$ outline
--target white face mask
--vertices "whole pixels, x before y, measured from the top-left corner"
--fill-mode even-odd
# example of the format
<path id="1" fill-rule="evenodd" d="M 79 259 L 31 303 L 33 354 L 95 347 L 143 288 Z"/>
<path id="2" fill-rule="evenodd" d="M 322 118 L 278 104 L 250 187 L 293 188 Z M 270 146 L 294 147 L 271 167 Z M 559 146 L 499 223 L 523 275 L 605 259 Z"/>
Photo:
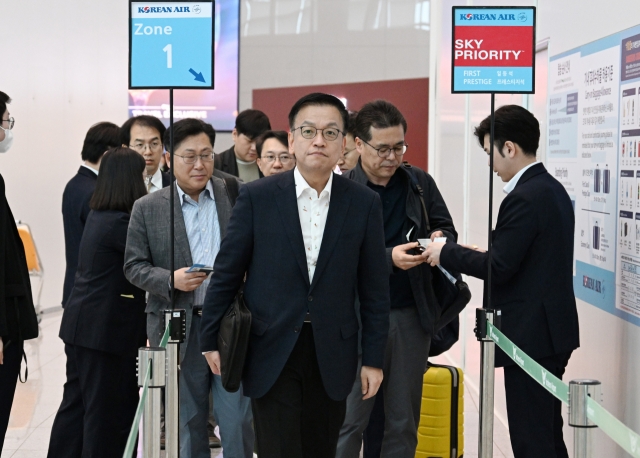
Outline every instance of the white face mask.
<path id="1" fill-rule="evenodd" d="M 6 129 L 0 127 L 3 130 L 5 134 L 5 138 L 1 141 L 0 142 L 0 153 L 6 153 L 11 147 L 13 143 L 13 139 L 14 139 L 12 130 Z"/>

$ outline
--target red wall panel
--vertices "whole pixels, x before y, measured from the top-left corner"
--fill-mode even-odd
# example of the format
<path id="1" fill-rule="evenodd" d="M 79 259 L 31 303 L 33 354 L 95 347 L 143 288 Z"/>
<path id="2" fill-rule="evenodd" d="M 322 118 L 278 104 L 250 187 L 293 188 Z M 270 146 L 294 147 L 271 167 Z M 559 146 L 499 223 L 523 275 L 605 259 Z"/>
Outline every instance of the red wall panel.
<path id="1" fill-rule="evenodd" d="M 404 159 L 426 171 L 428 155 L 428 104 L 429 82 L 428 78 L 340 84 L 261 89 L 253 89 L 253 108 L 263 111 L 269 116 L 272 128 L 280 130 L 289 130 L 287 119 L 290 109 L 297 100 L 308 93 L 317 92 L 323 92 L 332 94 L 338 97 L 347 99 L 347 108 L 351 111 L 357 110 L 367 102 L 377 99 L 384 99 L 394 104 L 403 114 L 407 121 L 408 126 L 405 139 L 409 147 Z"/>

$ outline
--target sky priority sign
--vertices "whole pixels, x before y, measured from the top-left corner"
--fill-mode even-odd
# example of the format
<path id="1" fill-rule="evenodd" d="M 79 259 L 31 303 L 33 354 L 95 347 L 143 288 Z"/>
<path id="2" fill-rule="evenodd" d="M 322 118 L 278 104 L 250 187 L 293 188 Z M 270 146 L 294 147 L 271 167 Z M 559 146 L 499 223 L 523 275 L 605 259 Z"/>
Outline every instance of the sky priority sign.
<path id="1" fill-rule="evenodd" d="M 535 61 L 535 7 L 453 7 L 452 60 L 452 93 L 534 93 Z"/>

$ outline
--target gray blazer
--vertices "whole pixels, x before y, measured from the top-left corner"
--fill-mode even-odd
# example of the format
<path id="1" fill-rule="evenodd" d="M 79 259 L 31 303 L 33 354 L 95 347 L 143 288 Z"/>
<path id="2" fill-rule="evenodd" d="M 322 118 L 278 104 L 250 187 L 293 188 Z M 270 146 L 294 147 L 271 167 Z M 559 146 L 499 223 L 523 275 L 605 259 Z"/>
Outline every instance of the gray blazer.
<path id="1" fill-rule="evenodd" d="M 146 309 L 146 313 L 156 315 L 162 323 L 161 311 L 171 308 L 169 284 L 171 271 L 169 246 L 170 246 L 169 206 L 171 189 L 174 193 L 174 208 L 175 214 L 174 235 L 175 239 L 174 266 L 175 270 L 193 265 L 192 259 L 179 197 L 176 187 L 170 186 L 143 197 L 134 203 L 128 230 L 125 254 L 124 273 L 129 282 L 149 293 Z M 225 236 L 232 208 L 224 180 L 215 176 L 211 178 L 219 223 L 221 239 Z M 194 292 L 176 291 L 175 309 L 186 309 L 186 341 L 181 346 L 181 356 L 184 356 L 190 332 L 194 297 Z"/>

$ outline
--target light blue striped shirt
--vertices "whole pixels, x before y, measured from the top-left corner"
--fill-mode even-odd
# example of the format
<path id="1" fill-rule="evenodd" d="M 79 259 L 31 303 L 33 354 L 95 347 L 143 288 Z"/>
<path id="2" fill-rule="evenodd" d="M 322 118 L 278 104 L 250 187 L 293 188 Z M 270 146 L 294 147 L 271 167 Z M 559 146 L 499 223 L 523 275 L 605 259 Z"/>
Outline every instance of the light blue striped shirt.
<path id="1" fill-rule="evenodd" d="M 200 194 L 197 202 L 192 199 L 176 184 L 179 196 L 193 263 L 213 266 L 220 247 L 221 237 L 216 205 L 211 181 L 208 181 L 206 187 Z M 194 305 L 199 307 L 203 304 L 209 282 L 208 278 L 194 292 Z"/>

